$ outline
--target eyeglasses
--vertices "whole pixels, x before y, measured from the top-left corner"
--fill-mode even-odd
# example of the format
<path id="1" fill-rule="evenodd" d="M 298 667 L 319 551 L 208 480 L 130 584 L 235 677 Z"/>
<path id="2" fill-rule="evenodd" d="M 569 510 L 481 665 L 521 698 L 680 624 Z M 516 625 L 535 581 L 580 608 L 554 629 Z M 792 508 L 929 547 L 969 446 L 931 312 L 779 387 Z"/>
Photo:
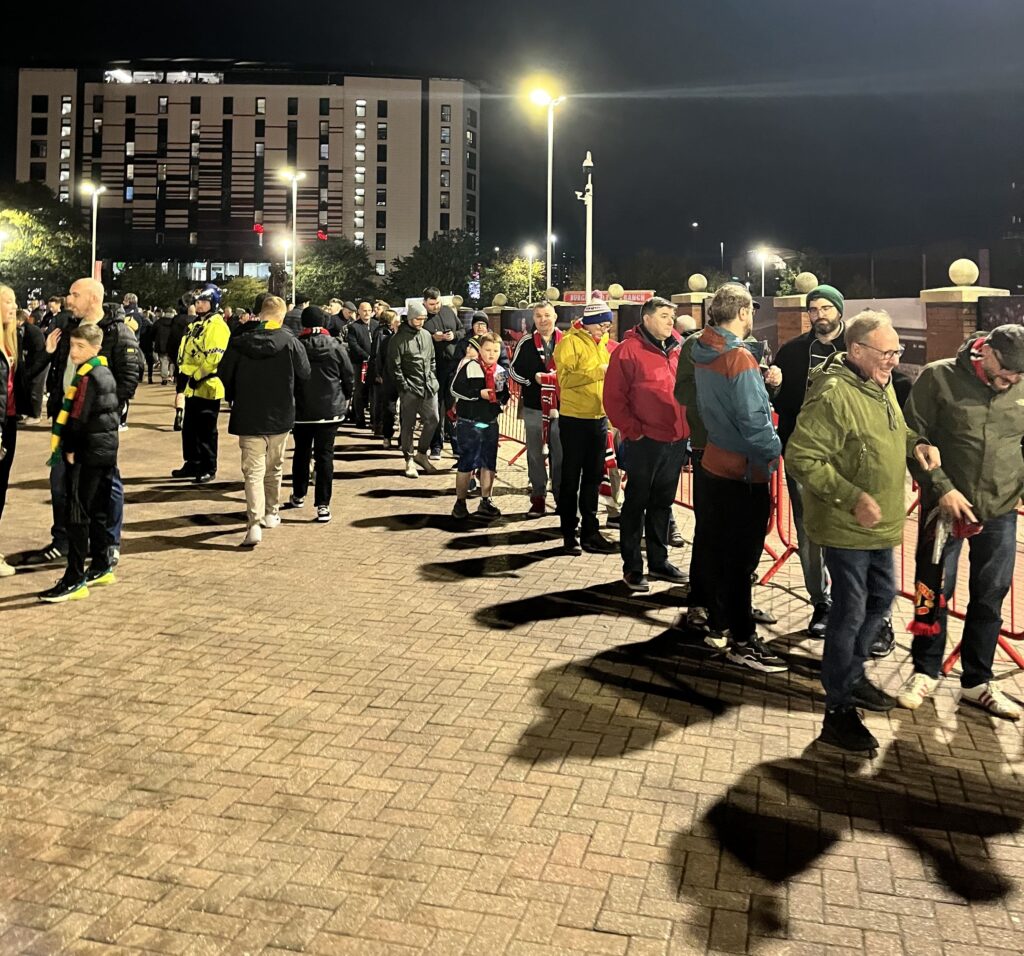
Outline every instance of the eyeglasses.
<path id="1" fill-rule="evenodd" d="M 884 360 L 891 361 L 895 359 L 899 359 L 905 353 L 906 347 L 901 345 L 897 349 L 891 350 L 882 350 L 864 343 L 854 343 L 852 344 L 878 352 Z"/>
<path id="2" fill-rule="evenodd" d="M 808 315 L 812 318 L 822 314 L 834 311 L 838 311 L 835 306 L 831 305 L 820 307 L 812 307 L 808 309 Z"/>

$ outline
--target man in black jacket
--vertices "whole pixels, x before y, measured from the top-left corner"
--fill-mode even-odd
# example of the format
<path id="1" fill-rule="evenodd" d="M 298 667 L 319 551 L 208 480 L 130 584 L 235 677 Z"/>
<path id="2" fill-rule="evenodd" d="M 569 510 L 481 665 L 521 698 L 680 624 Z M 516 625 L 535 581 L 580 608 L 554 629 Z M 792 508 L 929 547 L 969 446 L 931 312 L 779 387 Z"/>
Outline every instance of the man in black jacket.
<path id="1" fill-rule="evenodd" d="M 42 413 L 42 404 L 45 385 L 45 370 L 36 372 L 34 376 L 27 374 L 37 363 L 39 356 L 45 353 L 45 337 L 38 326 L 26 320 L 23 313 L 19 313 L 17 322 L 18 326 L 19 359 L 15 376 L 15 405 L 19 412 L 19 420 L 25 424 L 38 424 Z"/>
<path id="2" fill-rule="evenodd" d="M 350 419 L 354 426 L 363 429 L 366 425 L 368 386 L 365 371 L 370 358 L 372 343 L 372 331 L 369 324 L 373 314 L 373 306 L 369 301 L 363 300 L 358 303 L 355 321 L 349 325 L 347 338 L 349 353 L 355 377 L 355 386 Z"/>
<path id="3" fill-rule="evenodd" d="M 302 311 L 311 304 L 309 297 L 305 292 L 300 291 L 295 294 L 295 305 L 287 313 L 284 318 L 283 327 L 297 336 L 302 332 Z"/>
<path id="4" fill-rule="evenodd" d="M 451 419 L 446 414 L 452 400 L 450 391 L 451 383 L 458 366 L 456 359 L 456 345 L 466 334 L 464 325 L 452 308 L 441 304 L 441 292 L 435 287 L 429 287 L 423 291 L 423 304 L 428 315 L 423 327 L 430 335 L 434 344 L 436 371 L 438 382 L 438 402 L 439 424 L 431 440 L 429 457 L 432 461 L 440 459 L 443 441 L 446 437 L 451 445 L 453 455 L 458 456 L 458 444 Z"/>
<path id="5" fill-rule="evenodd" d="M 295 423 L 295 381 L 304 381 L 310 377 L 310 363 L 297 336 L 278 325 L 285 319 L 286 305 L 282 298 L 271 295 L 264 299 L 259 319 L 260 328 L 234 338 L 219 365 L 218 376 L 225 387 L 225 397 L 232 404 L 228 433 L 239 436 L 247 509 L 247 531 L 241 545 L 254 548 L 262 539 L 262 527 L 273 528 L 280 525 L 279 502 L 284 454 L 288 436 Z"/>

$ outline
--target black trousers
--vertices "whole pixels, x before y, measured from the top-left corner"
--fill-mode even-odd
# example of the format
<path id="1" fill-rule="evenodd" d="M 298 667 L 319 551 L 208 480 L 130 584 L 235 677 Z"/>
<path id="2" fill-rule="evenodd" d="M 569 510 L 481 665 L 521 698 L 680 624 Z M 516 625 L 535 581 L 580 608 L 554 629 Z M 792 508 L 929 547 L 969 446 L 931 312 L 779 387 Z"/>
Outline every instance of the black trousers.
<path id="1" fill-rule="evenodd" d="M 337 422 L 325 423 L 297 423 L 293 428 L 294 448 L 292 467 L 292 480 L 293 494 L 297 497 L 305 497 L 309 484 L 309 469 L 311 453 L 315 463 L 315 507 L 330 506 L 332 495 L 334 462 L 333 457 L 335 439 L 339 427 Z"/>
<path id="2" fill-rule="evenodd" d="M 562 450 L 561 484 L 558 501 L 561 529 L 564 537 L 575 536 L 579 516 L 582 537 L 586 538 L 599 530 L 597 510 L 600 485 L 605 473 L 605 457 L 607 446 L 607 418 L 583 419 L 560 415 L 559 427 Z"/>
<path id="3" fill-rule="evenodd" d="M 366 417 L 369 406 L 369 384 L 361 381 L 361 372 L 356 370 L 351 416 L 352 422 L 358 427 L 364 427 L 366 423 Z"/>
<path id="4" fill-rule="evenodd" d="M 215 473 L 217 469 L 218 451 L 218 420 L 221 401 L 188 396 L 185 401 L 182 435 L 183 457 L 186 465 L 190 465 L 197 474 Z"/>
<path id="5" fill-rule="evenodd" d="M 453 454 L 458 455 L 458 441 L 456 436 L 454 423 L 446 414 L 452 404 L 451 391 L 451 384 L 457 369 L 457 365 L 439 365 L 436 370 L 439 385 L 438 398 L 438 408 L 439 422 L 430 444 L 431 451 L 440 451 L 445 440 L 450 444 Z"/>
<path id="6" fill-rule="evenodd" d="M 692 474 L 692 500 L 695 523 L 689 570 L 690 583 L 688 605 L 707 609 L 710 587 L 707 582 L 709 563 L 707 527 L 707 494 L 705 489 L 707 478 L 707 474 L 702 467 L 703 449 L 693 449 L 692 454 L 693 463 Z"/>
<path id="7" fill-rule="evenodd" d="M 9 415 L 2 426 L 2 439 L 1 443 L 6 455 L 0 461 L 0 518 L 2 518 L 8 490 L 11 470 L 15 456 L 17 441 L 17 415 Z"/>
<path id="8" fill-rule="evenodd" d="M 375 427 L 380 429 L 382 438 L 394 439 L 397 411 L 398 394 L 389 380 L 382 383 L 376 383 L 372 392 L 373 412 L 372 418 Z"/>
<path id="9" fill-rule="evenodd" d="M 751 615 L 752 588 L 751 577 L 758 565 L 762 553 L 770 512 L 770 493 L 767 483 L 752 483 L 721 478 L 705 472 L 702 493 L 704 499 L 707 563 L 705 583 L 708 587 L 707 602 L 709 626 L 715 631 L 729 630 L 735 641 L 744 642 L 755 634 L 755 623 Z"/>
<path id="10" fill-rule="evenodd" d="M 636 441 L 624 441 L 619 465 L 628 475 L 620 525 L 620 548 L 624 573 L 642 573 L 644 568 L 641 541 L 645 533 L 648 564 L 652 568 L 663 568 L 668 562 L 667 536 L 672 503 L 678 488 L 680 474 L 686 458 L 688 446 L 686 439 L 675 442 L 659 442 L 647 437 Z"/>
<path id="11" fill-rule="evenodd" d="M 114 470 L 113 466 L 101 467 L 77 464 L 67 467 L 67 488 L 64 519 L 68 541 L 68 561 L 64 577 L 66 583 L 79 583 L 85 578 L 85 558 L 90 557 L 93 568 L 108 568 L 110 564 L 109 549 L 114 543 L 108 527 L 108 509 L 111 501 Z"/>

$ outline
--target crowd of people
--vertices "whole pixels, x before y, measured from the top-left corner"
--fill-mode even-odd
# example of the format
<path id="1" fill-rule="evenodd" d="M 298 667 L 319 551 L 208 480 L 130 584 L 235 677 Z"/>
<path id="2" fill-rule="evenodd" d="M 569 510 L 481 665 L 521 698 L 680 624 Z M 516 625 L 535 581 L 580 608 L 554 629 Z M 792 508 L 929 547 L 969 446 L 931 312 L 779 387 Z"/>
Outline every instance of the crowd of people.
<path id="1" fill-rule="evenodd" d="M 514 392 L 525 433 L 530 518 L 545 518 L 551 497 L 566 556 L 619 553 L 624 589 L 648 593 L 654 580 L 689 586 L 684 626 L 732 663 L 768 674 L 789 666 L 757 629 L 775 619 L 753 605 L 752 590 L 771 515 L 773 476 L 783 467 L 811 614 L 806 633 L 822 642 L 823 741 L 854 752 L 878 747 L 860 712 L 919 707 L 937 686 L 962 542 L 970 542 L 971 571 L 963 643 L 962 701 L 1015 721 L 1022 711 L 991 679 L 1003 603 L 1015 570 L 1017 509 L 1024 491 L 1024 327 L 1008 325 L 971 336 L 956 357 L 928 365 L 914 383 L 897 371 L 903 347 L 887 313 L 867 310 L 847 319 L 840 290 L 821 284 L 807 296 L 810 331 L 784 344 L 773 365 L 752 333 L 757 305 L 744 285 L 725 282 L 708 302 L 703 329 L 660 296 L 643 303 L 638 324 L 612 341 L 613 313 L 605 302 L 593 300 L 565 330 L 547 301 L 532 308 L 533 325 L 509 352 L 483 312 L 463 320 L 434 287 L 399 311 L 384 302 L 332 300 L 320 308 L 299 292 L 291 309 L 276 295 L 260 295 L 251 311 L 232 315 L 212 283 L 181 299 L 177 312 L 148 316 L 128 294 L 120 307 L 105 305 L 102 284 L 82 278 L 67 293 L 20 313 L 12 289 L 0 285 L 3 332 L 0 354 L 0 517 L 15 454 L 18 422 L 39 420 L 44 402 L 52 425 L 50 479 L 53 520 L 49 544 L 20 558 L 26 564 L 67 562 L 62 579 L 38 596 L 47 603 L 82 599 L 92 587 L 115 583 L 125 499 L 116 454 L 137 386 L 144 376 L 174 387 L 174 429 L 180 431 L 183 463 L 171 476 L 205 485 L 218 475 L 221 403 L 229 403 L 228 433 L 238 437 L 246 502 L 245 548 L 257 547 L 285 508 L 303 509 L 312 477 L 316 522 L 330 522 L 334 446 L 340 424 L 368 430 L 387 451 L 397 444 L 407 479 L 438 473 L 446 442 L 454 459 L 455 519 L 469 520 L 468 498 L 479 490 L 478 519 L 499 517 L 492 495 L 499 459 L 499 422 Z M 902 544 L 908 470 L 922 490 L 912 649 L 914 673 L 894 697 L 866 677 L 865 662 L 893 652 L 894 548 Z M 694 532 L 687 571 L 670 561 L 670 549 L 684 544 L 671 509 L 684 469 L 692 470 Z M 290 436 L 294 444 L 290 493 L 283 497 L 284 460 Z M 604 530 L 598 512 L 602 493 L 609 507 Z M 0 557 L 0 575 L 16 571 Z"/>

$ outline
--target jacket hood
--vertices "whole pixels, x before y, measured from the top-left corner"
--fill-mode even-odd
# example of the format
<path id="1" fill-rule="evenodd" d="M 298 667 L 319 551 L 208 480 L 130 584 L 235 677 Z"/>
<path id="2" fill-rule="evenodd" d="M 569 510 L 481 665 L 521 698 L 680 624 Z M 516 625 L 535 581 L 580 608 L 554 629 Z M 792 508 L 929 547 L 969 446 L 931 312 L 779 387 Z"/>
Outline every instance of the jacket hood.
<path id="1" fill-rule="evenodd" d="M 957 351 L 956 358 L 956 363 L 964 368 L 974 374 L 973 367 L 971 363 L 971 349 L 974 342 L 979 338 L 983 338 L 988 334 L 980 331 L 975 331 L 968 336 Z"/>
<path id="2" fill-rule="evenodd" d="M 318 328 L 305 329 L 299 340 L 305 348 L 307 356 L 311 364 L 321 364 L 327 362 L 335 361 L 333 344 L 335 341 L 325 329 Z"/>
<path id="3" fill-rule="evenodd" d="M 270 358 L 287 348 L 292 333 L 284 329 L 275 329 L 261 328 L 243 336 L 237 337 L 231 346 L 238 348 L 239 352 L 251 358 L 262 359 Z"/>

